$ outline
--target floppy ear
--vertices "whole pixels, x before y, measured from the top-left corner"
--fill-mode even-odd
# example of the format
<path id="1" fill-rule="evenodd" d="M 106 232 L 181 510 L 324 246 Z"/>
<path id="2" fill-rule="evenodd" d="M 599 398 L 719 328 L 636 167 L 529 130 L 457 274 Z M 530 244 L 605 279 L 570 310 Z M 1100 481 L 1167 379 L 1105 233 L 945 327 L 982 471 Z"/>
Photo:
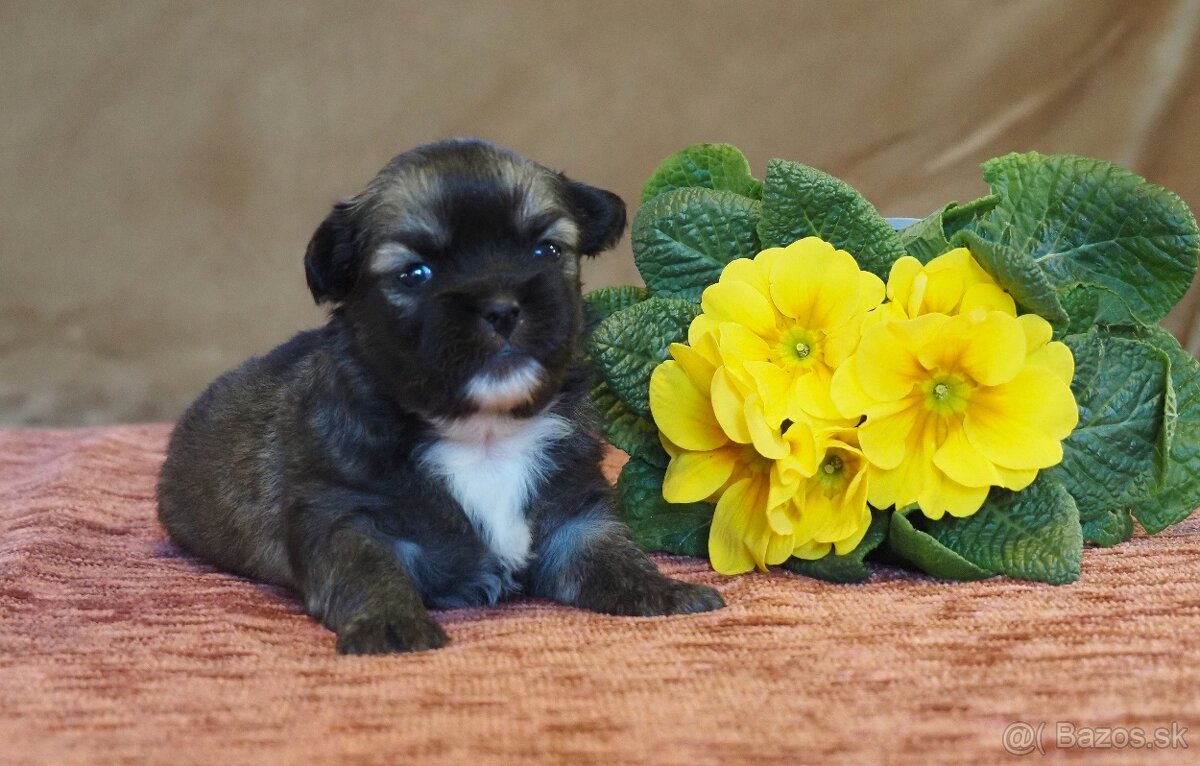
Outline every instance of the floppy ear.
<path id="1" fill-rule="evenodd" d="M 583 255 L 595 255 L 613 247 L 620 239 L 626 224 L 626 210 L 624 202 L 614 193 L 568 179 L 566 187 L 567 201 L 580 228 L 579 252 Z"/>
<path id="2" fill-rule="evenodd" d="M 339 302 L 345 299 L 353 287 L 357 274 L 357 255 L 354 240 L 354 224 L 352 218 L 353 200 L 342 200 L 337 203 L 312 236 L 307 248 L 304 261 L 307 283 L 316 303 Z"/>

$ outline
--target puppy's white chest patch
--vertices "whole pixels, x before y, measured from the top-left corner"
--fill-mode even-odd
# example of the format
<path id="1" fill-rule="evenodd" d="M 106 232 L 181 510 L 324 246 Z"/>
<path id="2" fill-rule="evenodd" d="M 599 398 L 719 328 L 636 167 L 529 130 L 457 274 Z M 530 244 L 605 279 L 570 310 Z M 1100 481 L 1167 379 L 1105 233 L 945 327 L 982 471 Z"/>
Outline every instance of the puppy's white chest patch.
<path id="1" fill-rule="evenodd" d="M 524 420 L 498 415 L 481 414 L 465 419 L 438 424 L 439 438 L 428 447 L 423 456 L 424 465 L 444 481 L 452 495 L 461 505 L 476 531 L 506 568 L 512 571 L 523 569 L 530 557 L 531 534 L 525 511 L 534 488 L 550 473 L 549 446 L 571 432 L 571 423 L 556 415 L 546 414 Z"/>

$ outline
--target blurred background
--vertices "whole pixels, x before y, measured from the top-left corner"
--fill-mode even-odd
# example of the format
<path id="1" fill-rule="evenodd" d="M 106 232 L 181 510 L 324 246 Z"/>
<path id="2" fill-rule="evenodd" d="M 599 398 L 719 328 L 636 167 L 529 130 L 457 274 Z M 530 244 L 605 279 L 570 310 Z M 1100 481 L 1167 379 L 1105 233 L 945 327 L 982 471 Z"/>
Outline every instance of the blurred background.
<path id="1" fill-rule="evenodd" d="M 175 418 L 216 374 L 322 320 L 306 290 L 301 262 L 306 241 L 335 198 L 355 192 L 397 152 L 438 137 L 469 135 L 490 139 L 636 202 L 642 182 L 664 156 L 692 142 L 724 141 L 739 145 L 760 175 L 769 157 L 781 156 L 821 167 L 859 188 L 887 216 L 922 216 L 949 200 L 968 200 L 985 192 L 977 167 L 985 159 L 1014 150 L 1079 153 L 1112 160 L 1178 192 L 1194 209 L 1200 208 L 1200 2 L 1193 0 L 1042 0 L 906 2 L 570 1 L 390 3 L 3 0 L 0 4 L 0 425 L 76 425 Z M 627 243 L 587 266 L 587 286 L 638 281 Z M 1200 345 L 1196 289 L 1167 322 L 1195 354 Z"/>

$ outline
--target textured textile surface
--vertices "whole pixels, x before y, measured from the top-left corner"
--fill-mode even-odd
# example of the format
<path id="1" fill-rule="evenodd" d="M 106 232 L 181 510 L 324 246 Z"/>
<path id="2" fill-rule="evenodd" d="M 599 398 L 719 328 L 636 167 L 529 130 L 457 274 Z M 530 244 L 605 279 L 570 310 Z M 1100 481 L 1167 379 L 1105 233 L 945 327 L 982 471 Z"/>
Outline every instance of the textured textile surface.
<path id="1" fill-rule="evenodd" d="M 1002 732 L 1010 721 L 1043 722 L 1050 755 L 1087 756 L 1099 762 L 1194 762 L 1195 750 L 1053 752 L 1055 722 L 1082 726 L 1196 726 L 1194 748 L 1200 748 L 1200 516 L 1153 538 L 1141 537 L 1113 550 L 1088 550 L 1081 582 L 1063 588 L 996 579 L 972 584 L 949 584 L 886 569 L 862 586 L 833 586 L 788 574 L 754 575 L 724 580 L 697 560 L 658 558 L 671 575 L 720 586 L 729 608 L 699 617 L 617 619 L 526 600 L 493 608 L 439 614 L 454 643 L 446 650 L 410 656 L 346 658 L 334 654 L 334 639 L 282 591 L 234 578 L 179 555 L 154 520 L 153 484 L 168 432 L 163 425 L 65 431 L 0 431 L 0 763 L 803 763 L 835 756 L 838 762 L 992 763 L 1013 759 L 1002 748 Z"/>

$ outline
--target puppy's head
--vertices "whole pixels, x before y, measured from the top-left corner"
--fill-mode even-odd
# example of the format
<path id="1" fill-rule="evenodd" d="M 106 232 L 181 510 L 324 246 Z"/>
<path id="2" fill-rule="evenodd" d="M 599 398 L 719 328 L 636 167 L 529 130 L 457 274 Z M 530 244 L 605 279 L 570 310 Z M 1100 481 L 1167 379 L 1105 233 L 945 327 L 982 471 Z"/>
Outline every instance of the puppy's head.
<path id="1" fill-rule="evenodd" d="M 337 204 L 312 237 L 305 259 L 308 284 L 317 303 L 329 303 L 349 321 L 366 363 L 395 386 L 405 405 L 428 418 L 455 418 L 482 411 L 527 416 L 543 408 L 558 390 L 573 359 L 581 322 L 579 260 L 614 246 L 625 227 L 625 205 L 616 195 L 569 179 L 503 149 L 481 141 L 453 140 L 423 146 L 394 158 L 357 196 Z"/>

